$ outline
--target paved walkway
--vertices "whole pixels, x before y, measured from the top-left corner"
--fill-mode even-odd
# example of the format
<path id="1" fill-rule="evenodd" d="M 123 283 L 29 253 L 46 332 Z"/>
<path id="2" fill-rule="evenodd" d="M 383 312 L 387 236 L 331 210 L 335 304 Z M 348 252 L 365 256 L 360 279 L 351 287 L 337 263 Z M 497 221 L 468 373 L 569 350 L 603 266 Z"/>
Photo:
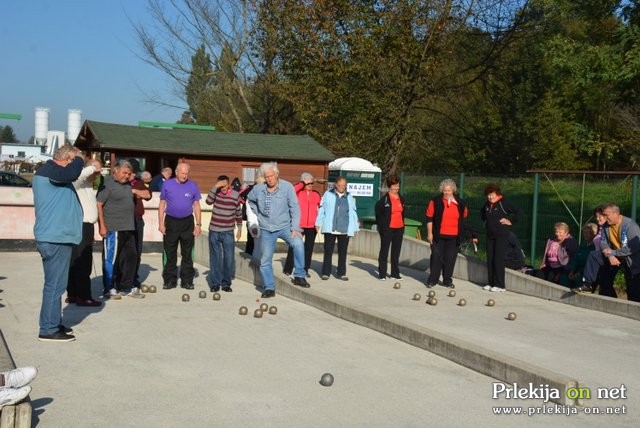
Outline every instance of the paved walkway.
<path id="1" fill-rule="evenodd" d="M 93 310 L 65 304 L 64 321 L 75 329 L 78 341 L 61 345 L 36 341 L 42 277 L 41 264 L 37 253 L 3 253 L 0 271 L 0 325 L 17 365 L 38 365 L 41 375 L 33 382 L 32 403 L 40 426 L 219 426 L 346 427 L 369 426 L 539 426 L 548 422 L 556 426 L 636 426 L 640 407 L 640 375 L 635 367 L 640 350 L 640 322 L 511 293 L 489 293 L 468 282 L 456 282 L 457 297 L 447 297 L 443 287 L 436 287 L 438 306 L 425 306 L 424 273 L 405 269 L 400 289 L 393 289 L 393 281 L 380 282 L 373 276 L 375 261 L 351 257 L 348 272 L 351 281 L 320 280 L 314 272 L 307 295 L 335 300 L 354 308 L 366 308 L 391 320 L 438 331 L 467 346 L 493 350 L 506 359 L 518 359 L 580 380 L 594 395 L 583 407 L 573 408 L 548 403 L 544 409 L 563 412 L 578 411 L 577 415 L 539 414 L 531 417 L 494 415 L 494 406 L 513 406 L 542 411 L 542 400 L 491 399 L 493 386 L 498 381 L 410 345 L 281 296 L 265 301 L 278 307 L 278 314 L 256 319 L 251 314 L 262 301 L 255 285 L 236 279 L 233 293 L 223 293 L 221 301 L 197 298 L 199 290 L 206 290 L 206 267 L 198 266 L 199 275 L 189 303 L 181 302 L 182 290 L 159 291 L 141 300 L 129 298 Z M 161 286 L 161 255 L 143 255 L 146 283 Z M 617 388 L 624 384 L 627 399 L 595 399 L 595 388 Z M 604 410 L 608 406 L 626 414 L 599 416 L 584 414 L 594 406 Z M 335 375 L 335 384 L 328 389 L 317 382 L 325 371 Z M 242 304 L 249 308 L 249 316 L 237 315 Z M 507 312 L 517 312 L 517 321 L 505 320 Z M 96 293 L 101 287 L 99 273 L 93 281 Z M 462 296 L 469 302 L 463 308 L 456 304 Z M 493 308 L 484 305 L 489 297 L 497 302 Z M 423 295 L 420 301 L 411 300 L 415 292 Z M 319 270 L 319 260 L 314 260 L 313 270 Z"/>

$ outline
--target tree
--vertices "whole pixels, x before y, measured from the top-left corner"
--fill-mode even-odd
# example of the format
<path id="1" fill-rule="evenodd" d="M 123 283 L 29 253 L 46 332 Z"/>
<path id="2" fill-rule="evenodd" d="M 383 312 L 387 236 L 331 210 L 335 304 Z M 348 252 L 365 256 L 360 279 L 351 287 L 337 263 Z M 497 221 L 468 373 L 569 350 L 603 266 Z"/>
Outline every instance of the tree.
<path id="1" fill-rule="evenodd" d="M 8 125 L 4 127 L 0 126 L 0 142 L 7 143 L 18 143 L 18 140 L 11 126 Z"/>
<path id="2" fill-rule="evenodd" d="M 190 115 L 193 119 L 198 120 L 200 124 L 207 125 L 213 124 L 207 117 L 207 110 L 203 108 L 203 102 L 213 75 L 210 57 L 206 52 L 204 45 L 201 45 L 191 59 L 191 71 L 186 88 L 186 99 L 190 109 Z"/>
<path id="3" fill-rule="evenodd" d="M 417 145 L 425 149 L 425 134 L 442 126 L 443 121 L 456 119 L 446 113 L 450 104 L 459 100 L 458 93 L 484 72 L 501 45 L 508 39 L 511 11 L 497 8 L 512 2 L 490 1 L 494 15 L 489 13 L 489 2 L 419 1 L 374 1 L 320 0 L 300 2 L 285 0 L 258 1 L 258 27 L 271 37 L 255 41 L 261 49 L 273 52 L 280 77 L 279 94 L 289 100 L 309 133 L 339 155 L 358 155 L 378 163 L 384 171 L 393 172 L 398 168 L 400 160 Z M 457 60 L 468 39 L 470 24 L 483 25 L 480 32 L 486 41 L 473 64 Z M 509 23 L 503 27 L 502 20 Z"/>
<path id="4" fill-rule="evenodd" d="M 280 100 L 274 99 L 275 93 L 270 87 L 275 81 L 262 70 L 265 64 L 259 54 L 252 50 L 251 38 L 255 31 L 255 11 L 252 0 L 148 0 L 147 6 L 153 21 L 152 25 L 133 24 L 137 35 L 142 60 L 159 69 L 172 79 L 176 86 L 176 93 L 185 100 L 196 121 L 201 124 L 214 124 L 218 130 L 237 132 L 293 132 L 300 131 L 291 109 Z M 160 104 L 167 104 L 158 96 L 152 96 L 151 101 Z M 278 114 L 283 114 L 283 119 L 279 120 Z"/>

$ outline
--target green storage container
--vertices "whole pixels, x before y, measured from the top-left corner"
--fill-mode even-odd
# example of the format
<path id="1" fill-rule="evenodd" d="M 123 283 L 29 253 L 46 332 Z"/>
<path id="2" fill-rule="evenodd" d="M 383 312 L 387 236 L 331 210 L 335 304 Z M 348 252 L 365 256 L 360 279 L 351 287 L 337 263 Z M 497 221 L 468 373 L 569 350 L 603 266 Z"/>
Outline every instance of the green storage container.
<path id="1" fill-rule="evenodd" d="M 420 227 L 422 226 L 422 223 L 413 219 L 405 218 L 405 226 L 404 235 L 414 238 L 422 238 L 419 234 Z"/>

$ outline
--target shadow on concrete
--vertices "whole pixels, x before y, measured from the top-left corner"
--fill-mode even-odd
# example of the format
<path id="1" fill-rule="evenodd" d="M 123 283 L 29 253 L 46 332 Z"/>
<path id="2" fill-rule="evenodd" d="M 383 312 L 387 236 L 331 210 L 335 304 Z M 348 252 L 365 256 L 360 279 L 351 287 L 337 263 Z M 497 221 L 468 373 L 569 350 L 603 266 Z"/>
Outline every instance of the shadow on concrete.
<path id="1" fill-rule="evenodd" d="M 42 397 L 44 398 L 39 398 L 35 400 L 31 400 L 31 405 L 33 410 L 32 417 L 31 426 L 34 427 L 38 426 L 40 420 L 39 416 L 45 412 L 45 407 L 53 402 L 53 398 L 47 397 Z"/>

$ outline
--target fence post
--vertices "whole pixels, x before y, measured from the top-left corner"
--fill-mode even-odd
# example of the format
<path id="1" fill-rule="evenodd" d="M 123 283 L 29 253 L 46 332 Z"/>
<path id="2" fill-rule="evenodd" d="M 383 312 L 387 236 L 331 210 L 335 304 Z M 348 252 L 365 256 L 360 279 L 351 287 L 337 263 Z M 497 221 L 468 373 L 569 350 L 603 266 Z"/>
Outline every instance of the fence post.
<path id="1" fill-rule="evenodd" d="M 534 266 L 535 262 L 536 237 L 537 233 L 537 216 L 538 204 L 539 182 L 539 173 L 534 173 L 534 190 L 533 195 L 532 218 L 531 240 L 530 255 L 531 261 L 531 265 Z"/>

